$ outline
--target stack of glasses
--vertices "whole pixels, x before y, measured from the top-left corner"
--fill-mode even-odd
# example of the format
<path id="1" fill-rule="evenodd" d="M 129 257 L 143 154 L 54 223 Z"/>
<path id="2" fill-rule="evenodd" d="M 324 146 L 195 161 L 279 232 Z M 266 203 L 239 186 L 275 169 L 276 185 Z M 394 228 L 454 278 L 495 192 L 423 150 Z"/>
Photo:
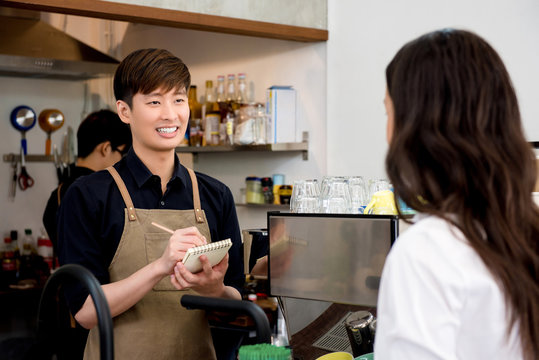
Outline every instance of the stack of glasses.
<path id="1" fill-rule="evenodd" d="M 388 180 L 382 179 L 365 181 L 363 177 L 359 176 L 344 177 L 340 176 L 325 176 L 319 186 L 318 180 L 300 180 L 294 181 L 290 206 L 291 213 L 317 213 L 340 214 L 363 214 L 365 209 L 373 197 L 375 193 L 383 192 L 391 190 L 391 185 Z"/>

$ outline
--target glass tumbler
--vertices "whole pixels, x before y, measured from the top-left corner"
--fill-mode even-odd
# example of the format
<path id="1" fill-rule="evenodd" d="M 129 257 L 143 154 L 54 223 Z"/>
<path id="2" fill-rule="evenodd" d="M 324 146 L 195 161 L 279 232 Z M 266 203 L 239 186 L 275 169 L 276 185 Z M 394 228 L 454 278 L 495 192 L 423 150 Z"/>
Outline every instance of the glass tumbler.
<path id="1" fill-rule="evenodd" d="M 334 177 L 327 180 L 319 200 L 320 212 L 325 213 L 350 213 L 350 197 L 348 183 L 344 177 Z"/>
<path id="2" fill-rule="evenodd" d="M 303 192 L 298 202 L 297 213 L 318 213 L 318 200 L 320 193 L 317 180 L 305 180 L 303 184 Z"/>
<path id="3" fill-rule="evenodd" d="M 369 203 L 369 198 L 368 193 L 364 179 L 360 176 L 353 176 L 348 179 L 348 183 L 350 195 L 351 203 L 350 212 L 353 214 L 362 214 L 365 207 Z"/>
<path id="4" fill-rule="evenodd" d="M 291 202 L 291 211 L 297 213 L 314 213 L 318 212 L 318 198 L 320 193 L 317 180 L 299 180 L 294 182 L 293 192 Z"/>
<path id="5" fill-rule="evenodd" d="M 368 193 L 368 197 L 367 202 L 369 202 L 374 194 L 375 193 L 380 191 L 389 190 L 391 189 L 391 186 L 389 180 L 385 179 L 371 179 L 370 181 L 369 179 Z"/>

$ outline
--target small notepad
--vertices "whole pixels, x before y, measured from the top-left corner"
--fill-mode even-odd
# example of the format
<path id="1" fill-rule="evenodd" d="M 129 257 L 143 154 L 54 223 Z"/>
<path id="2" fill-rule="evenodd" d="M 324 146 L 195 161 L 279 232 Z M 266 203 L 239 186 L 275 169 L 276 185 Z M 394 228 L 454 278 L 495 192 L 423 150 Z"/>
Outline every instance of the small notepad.
<path id="1" fill-rule="evenodd" d="M 230 238 L 223 240 L 204 245 L 199 246 L 188 249 L 182 261 L 182 262 L 189 271 L 193 273 L 196 273 L 202 270 L 202 265 L 199 259 L 200 255 L 206 255 L 212 267 L 219 263 L 224 257 L 232 245 L 231 239 Z"/>

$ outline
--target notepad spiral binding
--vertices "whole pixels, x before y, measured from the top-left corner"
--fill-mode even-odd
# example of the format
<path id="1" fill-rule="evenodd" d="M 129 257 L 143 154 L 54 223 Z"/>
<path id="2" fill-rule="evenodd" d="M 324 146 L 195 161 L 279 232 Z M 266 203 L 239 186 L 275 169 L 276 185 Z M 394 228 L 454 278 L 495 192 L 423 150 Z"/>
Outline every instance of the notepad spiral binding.
<path id="1" fill-rule="evenodd" d="M 192 254 L 193 255 L 200 255 L 207 252 L 227 247 L 227 246 L 231 245 L 231 240 L 229 239 L 225 239 L 227 240 L 224 240 L 199 246 L 198 247 L 190 248 L 187 252 Z"/>

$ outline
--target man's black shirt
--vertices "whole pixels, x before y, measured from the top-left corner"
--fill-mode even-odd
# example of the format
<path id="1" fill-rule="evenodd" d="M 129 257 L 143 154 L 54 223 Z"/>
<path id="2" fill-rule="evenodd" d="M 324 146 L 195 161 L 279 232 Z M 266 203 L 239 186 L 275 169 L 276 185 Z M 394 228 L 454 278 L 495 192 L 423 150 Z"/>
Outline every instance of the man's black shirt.
<path id="1" fill-rule="evenodd" d="M 110 282 L 108 268 L 116 251 L 124 229 L 124 216 L 125 203 L 116 184 L 108 171 L 103 170 L 81 178 L 70 186 L 60 206 L 58 230 L 59 258 L 61 264 L 76 263 L 88 268 L 103 285 Z M 175 155 L 175 166 L 172 178 L 168 183 L 166 193 L 162 194 L 160 178 L 149 171 L 131 148 L 126 156 L 114 165 L 125 183 L 136 209 L 166 209 L 185 210 L 194 208 L 192 186 L 187 170 Z M 244 281 L 243 266 L 243 251 L 240 231 L 233 198 L 230 189 L 218 180 L 201 173 L 196 172 L 202 208 L 205 212 L 213 242 L 231 237 L 233 245 L 229 252 L 229 265 L 225 278 L 225 285 L 233 286 L 241 292 Z M 81 294 L 71 299 L 71 307 L 74 314 L 81 307 L 87 295 Z"/>

